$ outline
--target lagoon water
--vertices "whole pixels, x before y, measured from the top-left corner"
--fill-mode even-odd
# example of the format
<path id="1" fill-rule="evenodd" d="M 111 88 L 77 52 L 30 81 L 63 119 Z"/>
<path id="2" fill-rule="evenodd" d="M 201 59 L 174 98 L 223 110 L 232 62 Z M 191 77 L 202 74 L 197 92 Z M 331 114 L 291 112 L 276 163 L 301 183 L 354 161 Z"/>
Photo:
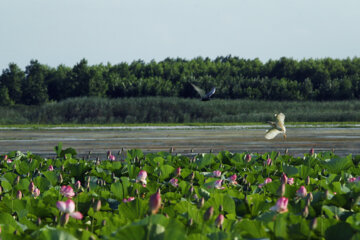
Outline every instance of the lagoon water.
<path id="1" fill-rule="evenodd" d="M 290 155 L 301 156 L 312 148 L 317 152 L 334 150 L 337 155 L 360 154 L 360 126 L 354 126 L 345 128 L 339 127 L 311 127 L 287 126 L 287 137 L 286 141 L 280 135 L 272 140 L 267 140 L 263 137 L 268 126 L 237 126 L 217 126 L 197 127 L 193 126 L 163 127 L 98 127 L 94 128 L 86 127 L 82 128 L 60 127 L 54 128 L 32 129 L 0 128 L 0 155 L 17 150 L 24 152 L 29 151 L 47 157 L 55 156 L 54 147 L 61 141 L 64 148 L 72 147 L 77 151 L 79 156 L 84 157 L 91 151 L 91 158 L 99 157 L 104 159 L 108 150 L 117 153 L 121 149 L 130 149 L 137 148 L 142 150 L 146 153 L 162 151 L 169 151 L 173 146 L 175 154 L 191 155 L 199 153 L 214 152 L 225 150 L 232 152 L 255 152 L 262 153 L 272 151 L 279 151 L 283 153 L 287 148 Z"/>

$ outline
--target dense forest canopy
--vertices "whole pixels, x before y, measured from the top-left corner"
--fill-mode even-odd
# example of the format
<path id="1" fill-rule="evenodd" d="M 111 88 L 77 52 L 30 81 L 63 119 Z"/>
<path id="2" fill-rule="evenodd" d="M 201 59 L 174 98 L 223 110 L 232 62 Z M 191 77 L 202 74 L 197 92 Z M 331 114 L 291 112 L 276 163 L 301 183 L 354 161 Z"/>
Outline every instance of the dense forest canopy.
<path id="1" fill-rule="evenodd" d="M 24 72 L 14 63 L 10 63 L 0 76 L 0 105 L 6 106 L 15 104 L 38 105 L 48 102 L 58 101 L 74 97 L 99 97 L 118 98 L 124 97 L 171 96 L 185 98 L 199 97 L 190 84 L 193 83 L 207 90 L 214 86 L 217 88 L 214 98 L 229 99 L 286 100 L 348 100 L 360 98 L 360 58 L 335 59 L 329 58 L 296 60 L 284 57 L 277 60 L 270 60 L 264 63 L 257 59 L 244 59 L 232 56 L 226 56 L 213 59 L 198 57 L 190 60 L 167 58 L 161 62 L 151 61 L 147 63 L 139 59 L 130 63 L 123 62 L 115 65 L 107 64 L 89 65 L 85 58 L 72 67 L 61 65 L 55 68 L 40 63 L 36 60 L 31 60 Z"/>

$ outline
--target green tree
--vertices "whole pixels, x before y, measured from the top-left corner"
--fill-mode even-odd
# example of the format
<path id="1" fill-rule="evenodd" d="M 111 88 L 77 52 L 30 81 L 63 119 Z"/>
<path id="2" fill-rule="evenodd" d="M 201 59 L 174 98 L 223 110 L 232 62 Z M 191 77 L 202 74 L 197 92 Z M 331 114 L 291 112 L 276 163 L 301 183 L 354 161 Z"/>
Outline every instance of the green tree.
<path id="1" fill-rule="evenodd" d="M 26 68 L 26 76 L 22 84 L 22 103 L 29 105 L 37 105 L 45 103 L 48 100 L 47 87 L 45 84 L 45 79 L 47 70 L 45 66 L 43 66 L 36 60 L 31 60 L 29 65 Z"/>
<path id="2" fill-rule="evenodd" d="M 25 77 L 25 73 L 14 63 L 10 63 L 8 69 L 3 70 L 2 74 L 0 78 L 0 82 L 1 86 L 6 86 L 8 93 L 9 97 L 13 102 L 17 103 L 21 103 L 22 94 L 21 85 Z"/>
<path id="3" fill-rule="evenodd" d="M 0 89 L 0 106 L 9 106 L 14 104 L 14 101 L 10 98 L 8 90 L 6 86 L 2 86 Z"/>

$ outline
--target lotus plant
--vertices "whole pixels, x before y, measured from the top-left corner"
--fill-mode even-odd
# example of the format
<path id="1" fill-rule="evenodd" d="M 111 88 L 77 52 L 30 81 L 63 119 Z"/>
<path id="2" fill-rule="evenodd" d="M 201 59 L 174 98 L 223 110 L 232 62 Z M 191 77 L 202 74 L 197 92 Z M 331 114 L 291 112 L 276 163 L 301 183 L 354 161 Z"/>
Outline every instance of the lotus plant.
<path id="1" fill-rule="evenodd" d="M 69 186 L 63 186 L 65 185 L 61 186 L 60 193 L 65 197 L 71 198 L 76 195 L 75 194 L 75 193 L 72 187 L 68 185 Z"/>
<path id="2" fill-rule="evenodd" d="M 294 178 L 288 178 L 287 182 L 289 185 L 293 185 L 294 183 Z"/>
<path id="3" fill-rule="evenodd" d="M 130 197 L 128 198 L 124 198 L 123 201 L 125 203 L 130 202 L 135 200 L 135 197 Z"/>
<path id="4" fill-rule="evenodd" d="M 261 188 L 265 185 L 273 181 L 272 180 L 271 178 L 266 178 L 264 181 L 264 183 L 258 185 L 259 188 Z"/>
<path id="5" fill-rule="evenodd" d="M 161 206 L 161 198 L 160 189 L 158 189 L 156 193 L 150 196 L 149 205 L 150 210 L 152 214 L 156 214 L 159 210 Z"/>
<path id="6" fill-rule="evenodd" d="M 217 189 L 224 189 L 224 187 L 222 187 L 222 180 L 216 180 L 214 183 L 214 188 Z"/>
<path id="7" fill-rule="evenodd" d="M 169 181 L 172 186 L 177 187 L 178 187 L 178 179 L 174 178 L 173 178 Z"/>
<path id="8" fill-rule="evenodd" d="M 229 184 L 236 185 L 238 184 L 236 180 L 237 179 L 237 175 L 235 174 L 231 176 L 228 178 L 228 181 L 231 183 Z"/>
<path id="9" fill-rule="evenodd" d="M 145 187 L 147 183 L 146 179 L 147 177 L 147 172 L 144 170 L 140 170 L 140 171 L 137 177 L 136 182 L 141 182 L 143 185 Z"/>
<path id="10" fill-rule="evenodd" d="M 288 203 L 288 198 L 284 197 L 280 197 L 282 198 L 279 198 L 275 206 L 271 207 L 270 210 L 275 211 L 277 211 L 279 213 L 283 213 L 288 211 L 287 207 Z"/>
<path id="11" fill-rule="evenodd" d="M 66 202 L 62 201 L 58 201 L 56 204 L 56 205 L 60 212 L 64 213 L 63 214 L 61 218 L 61 222 L 63 226 L 64 225 L 68 222 L 70 216 L 78 220 L 80 220 L 84 217 L 83 216 L 80 212 L 76 211 L 75 210 L 75 204 L 73 200 L 69 199 Z"/>
<path id="12" fill-rule="evenodd" d="M 296 194 L 298 197 L 305 198 L 307 195 L 307 191 L 305 187 L 306 186 L 302 186 L 297 190 Z"/>

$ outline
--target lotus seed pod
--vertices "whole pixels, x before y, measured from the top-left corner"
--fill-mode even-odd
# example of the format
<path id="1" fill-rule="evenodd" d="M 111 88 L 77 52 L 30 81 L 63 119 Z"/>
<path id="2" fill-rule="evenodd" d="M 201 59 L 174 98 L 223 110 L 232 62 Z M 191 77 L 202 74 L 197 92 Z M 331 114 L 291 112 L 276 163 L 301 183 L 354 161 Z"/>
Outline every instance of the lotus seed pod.
<path id="1" fill-rule="evenodd" d="M 203 219 L 204 217 L 204 221 L 206 221 L 210 220 L 213 215 L 214 211 L 214 209 L 212 206 L 208 208 L 204 214 Z"/>

